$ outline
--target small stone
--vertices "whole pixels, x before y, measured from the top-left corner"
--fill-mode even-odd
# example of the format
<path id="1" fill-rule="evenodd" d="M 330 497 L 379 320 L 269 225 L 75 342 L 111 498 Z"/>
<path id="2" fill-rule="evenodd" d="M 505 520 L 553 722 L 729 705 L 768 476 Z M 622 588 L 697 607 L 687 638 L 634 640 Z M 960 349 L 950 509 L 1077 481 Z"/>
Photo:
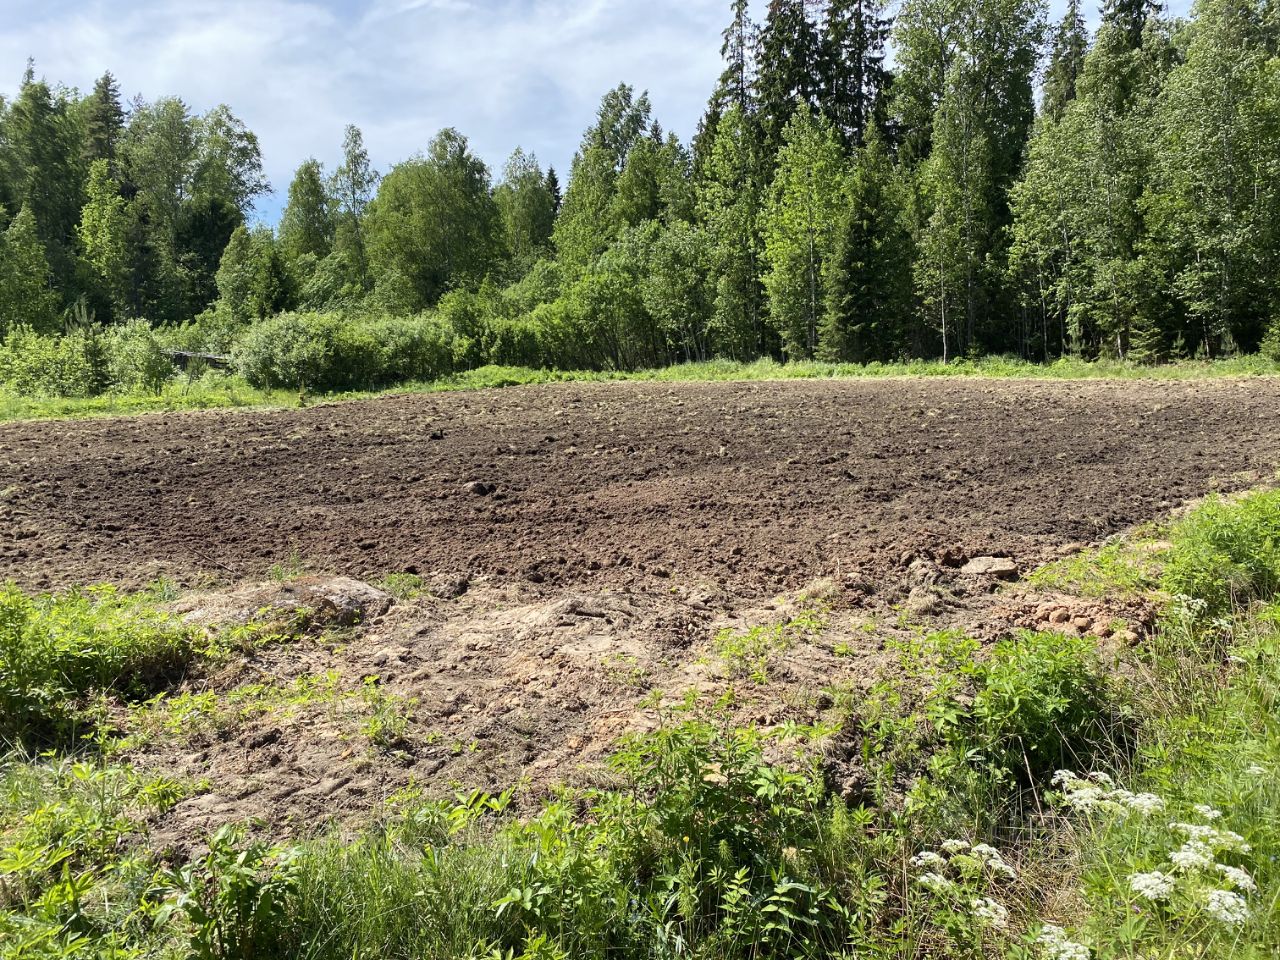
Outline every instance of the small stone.
<path id="1" fill-rule="evenodd" d="M 979 557 L 971 560 L 962 567 L 961 572 L 966 575 L 993 577 L 999 579 L 1013 580 L 1018 577 L 1018 565 L 1012 560 L 1007 558 L 991 557 Z"/>
<path id="2" fill-rule="evenodd" d="M 1065 624 L 1071 619 L 1070 614 L 1065 608 L 1058 608 L 1049 615 L 1049 622 L 1058 625 Z"/>
<path id="3" fill-rule="evenodd" d="M 494 492 L 496 488 L 492 485 L 479 481 L 473 481 L 463 485 L 466 492 L 476 496 L 487 496 Z"/>
<path id="4" fill-rule="evenodd" d="M 1077 616 L 1072 621 L 1072 625 L 1082 631 L 1086 631 L 1090 630 L 1094 623 L 1088 618 L 1083 616 Z"/>

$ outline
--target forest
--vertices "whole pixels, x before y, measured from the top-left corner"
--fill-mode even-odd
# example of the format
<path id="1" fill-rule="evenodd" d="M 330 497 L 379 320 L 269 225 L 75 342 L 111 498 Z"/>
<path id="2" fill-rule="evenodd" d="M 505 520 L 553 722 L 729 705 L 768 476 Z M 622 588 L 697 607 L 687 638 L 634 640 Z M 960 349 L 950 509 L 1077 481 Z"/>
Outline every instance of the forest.
<path id="1" fill-rule="evenodd" d="M 258 139 L 226 105 L 197 115 L 178 97 L 125 102 L 110 72 L 86 95 L 41 79 L 30 64 L 17 97 L 0 105 L 0 382 L 17 392 L 72 396 L 161 384 L 173 371 L 166 352 L 178 348 L 226 356 L 253 386 L 344 390 L 431 378 L 488 364 L 583 370 L 630 370 L 715 358 L 864 362 L 1010 355 L 1040 362 L 1065 356 L 1150 362 L 1280 351 L 1280 13 L 1270 0 L 1198 0 L 1189 19 L 1173 19 L 1147 0 L 1108 0 L 1092 33 L 1077 0 L 1053 23 L 1042 0 L 905 0 L 891 9 L 877 0 L 771 0 L 763 23 L 753 22 L 747 0 L 734 0 L 722 42 L 724 69 L 690 144 L 662 128 L 646 95 L 625 84 L 605 94 L 566 180 L 517 148 L 496 177 L 456 129 L 442 130 L 421 153 L 378 174 L 356 126 L 349 126 L 335 170 L 309 158 L 298 165 L 278 227 L 255 223 L 255 205 L 268 191 Z"/>

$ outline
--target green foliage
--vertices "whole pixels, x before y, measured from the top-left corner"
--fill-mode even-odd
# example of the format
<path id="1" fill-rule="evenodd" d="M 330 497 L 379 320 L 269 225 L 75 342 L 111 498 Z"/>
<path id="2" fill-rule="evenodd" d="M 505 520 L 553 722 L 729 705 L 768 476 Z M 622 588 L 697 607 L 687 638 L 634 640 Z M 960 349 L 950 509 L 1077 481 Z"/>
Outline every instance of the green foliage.
<path id="1" fill-rule="evenodd" d="M 79 721 L 86 697 L 95 692 L 111 691 L 125 698 L 142 696 L 151 692 L 167 675 L 187 664 L 197 653 L 196 637 L 186 628 L 148 606 L 145 600 L 119 596 L 108 587 L 58 596 L 29 597 L 11 585 L 0 588 L 0 739 L 37 741 L 71 734 Z"/>
<path id="2" fill-rule="evenodd" d="M 1280 590 L 1280 493 L 1267 491 L 1252 494 L 1236 502 L 1211 499 L 1174 527 L 1171 537 L 1173 544 L 1162 581 L 1165 589 L 1174 594 L 1187 596 L 1204 603 L 1208 613 L 1216 615 L 1256 600 L 1270 601 Z"/>
<path id="3" fill-rule="evenodd" d="M 1095 550 L 1090 550 L 1044 565 L 1032 573 L 1028 579 L 1032 585 L 1042 590 L 1066 592 L 1083 597 L 1129 596 L 1148 592 L 1159 586 L 1161 545 L 1145 537 L 1127 537 Z"/>
<path id="4" fill-rule="evenodd" d="M 275 948 L 285 927 L 287 902 L 298 882 L 291 853 L 258 842 L 242 843 L 243 832 L 235 826 L 223 826 L 211 839 L 206 857 L 169 873 L 164 881 L 173 893 L 156 918 L 163 925 L 174 912 L 183 915 L 193 929 L 190 940 L 192 956 L 201 960 L 255 960 Z"/>

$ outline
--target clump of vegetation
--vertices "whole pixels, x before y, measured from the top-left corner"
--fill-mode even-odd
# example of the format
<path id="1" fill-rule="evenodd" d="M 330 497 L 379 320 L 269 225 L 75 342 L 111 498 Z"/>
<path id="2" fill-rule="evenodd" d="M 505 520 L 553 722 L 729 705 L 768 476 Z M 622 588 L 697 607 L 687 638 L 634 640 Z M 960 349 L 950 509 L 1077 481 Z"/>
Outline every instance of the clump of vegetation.
<path id="1" fill-rule="evenodd" d="M 1169 593 L 1191 597 L 1206 604 L 1209 614 L 1218 615 L 1257 600 L 1268 600 L 1280 592 L 1280 490 L 1254 493 L 1234 503 L 1213 498 L 1179 524 L 1175 532 L 1174 546 L 1164 572 L 1163 583 Z"/>
<path id="2" fill-rule="evenodd" d="M 125 597 L 105 587 L 57 596 L 30 597 L 11 585 L 0 587 L 0 739 L 40 742 L 74 734 L 86 698 L 97 692 L 111 692 L 127 699 L 149 696 L 164 679 L 189 663 L 202 647 L 194 632 L 151 607 L 145 599 Z"/>

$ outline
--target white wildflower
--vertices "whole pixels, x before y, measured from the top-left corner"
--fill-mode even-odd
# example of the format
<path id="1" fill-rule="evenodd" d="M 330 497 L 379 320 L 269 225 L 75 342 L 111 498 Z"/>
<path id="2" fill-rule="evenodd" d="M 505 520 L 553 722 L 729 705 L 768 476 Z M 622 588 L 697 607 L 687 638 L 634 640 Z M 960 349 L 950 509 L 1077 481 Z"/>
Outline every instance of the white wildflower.
<path id="1" fill-rule="evenodd" d="M 1155 902 L 1167 900 L 1172 893 L 1176 882 L 1174 877 L 1160 871 L 1155 871 L 1148 873 L 1138 873 L 1130 875 L 1128 879 L 1131 890 L 1140 897 Z"/>
<path id="2" fill-rule="evenodd" d="M 943 894 L 949 894 L 955 892 L 956 886 L 951 880 L 935 872 L 928 872 L 919 877 L 917 883 L 934 893 Z"/>
<path id="3" fill-rule="evenodd" d="M 1223 816 L 1222 812 L 1208 805 L 1202 804 L 1198 804 L 1193 809 L 1202 817 L 1207 820 L 1212 821 L 1218 820 Z"/>
<path id="4" fill-rule="evenodd" d="M 1238 833 L 1228 830 L 1204 824 L 1175 823 L 1170 824 L 1171 829 L 1184 834 L 1192 841 L 1196 841 L 1211 847 L 1216 850 L 1234 850 L 1243 853 L 1249 853 L 1251 848 Z"/>
<path id="5" fill-rule="evenodd" d="M 1185 872 L 1209 868 L 1213 863 L 1213 849 L 1203 841 L 1191 839 L 1184 843 L 1182 847 L 1170 854 L 1170 860 L 1176 869 Z"/>
<path id="6" fill-rule="evenodd" d="M 1103 772 L 1095 772 L 1088 775 L 1090 780 L 1103 786 L 1114 788 L 1115 784 L 1111 776 Z"/>
<path id="7" fill-rule="evenodd" d="M 1036 942 L 1041 948 L 1047 960 L 1090 960 L 1090 950 L 1082 944 L 1070 940 L 1063 928 L 1046 923 L 1038 936 Z"/>
<path id="8" fill-rule="evenodd" d="M 1124 802 L 1127 807 L 1143 816 L 1148 816 L 1164 810 L 1166 805 L 1164 799 L 1155 794 L 1147 793 L 1141 793 L 1128 797 Z"/>
<path id="9" fill-rule="evenodd" d="M 1072 771 L 1068 770 L 1057 770 L 1053 776 L 1051 782 L 1054 787 L 1066 787 L 1073 784 L 1083 783 L 1082 779 Z"/>
<path id="10" fill-rule="evenodd" d="M 970 844 L 965 841 L 957 839 L 947 839 L 942 842 L 941 847 L 944 852 L 950 855 L 966 852 L 970 850 Z"/>
<path id="11" fill-rule="evenodd" d="M 1016 871 L 1006 863 L 998 850 L 988 844 L 979 844 L 972 847 L 971 853 L 981 861 L 988 869 L 1009 879 L 1016 879 Z"/>
<path id="12" fill-rule="evenodd" d="M 1108 805 L 1109 797 L 1109 792 L 1100 787 L 1093 785 L 1087 785 L 1070 788 L 1064 797 L 1064 801 L 1067 805 L 1078 809 L 1085 810 Z"/>
<path id="13" fill-rule="evenodd" d="M 1001 903 L 986 897 L 973 899 L 970 904 L 976 918 L 985 925 L 1002 928 L 1008 925 L 1008 911 Z"/>
<path id="14" fill-rule="evenodd" d="M 1242 868 L 1223 864 L 1217 864 L 1216 869 L 1235 889 L 1253 893 L 1257 888 L 1256 884 L 1251 875 Z"/>
<path id="15" fill-rule="evenodd" d="M 1249 918 L 1249 909 L 1244 898 L 1235 892 L 1222 890 L 1213 890 L 1208 893 L 1205 904 L 1205 908 L 1208 913 L 1220 922 L 1226 925 L 1235 926 L 1243 923 Z"/>
<path id="16" fill-rule="evenodd" d="M 932 851 L 925 851 L 912 858 L 911 865 L 917 868 L 945 868 L 947 864 L 946 859 L 937 853 Z"/>

